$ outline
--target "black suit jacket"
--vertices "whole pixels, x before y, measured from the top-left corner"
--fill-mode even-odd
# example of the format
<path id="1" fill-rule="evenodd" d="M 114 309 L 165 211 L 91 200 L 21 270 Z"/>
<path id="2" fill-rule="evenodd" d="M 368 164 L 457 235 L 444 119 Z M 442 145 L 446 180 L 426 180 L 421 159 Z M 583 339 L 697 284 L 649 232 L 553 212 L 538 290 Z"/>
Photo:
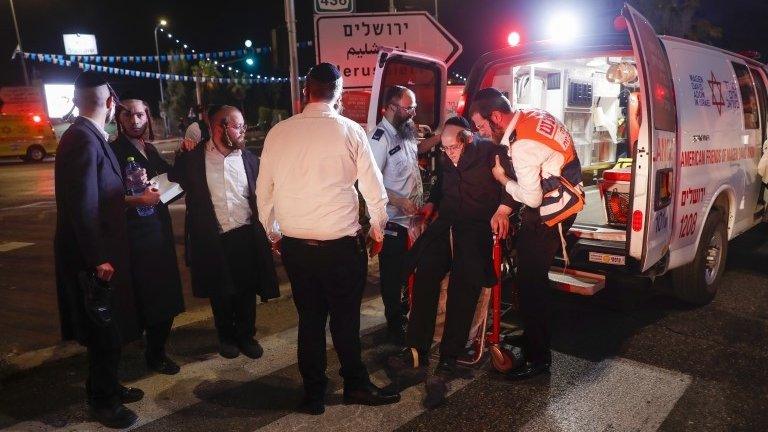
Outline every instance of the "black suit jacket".
<path id="1" fill-rule="evenodd" d="M 117 344 L 129 342 L 141 337 L 137 321 L 130 273 L 123 182 L 119 164 L 101 132 L 87 119 L 80 117 L 64 134 L 59 143 L 55 165 L 55 190 L 57 206 L 57 224 L 54 244 L 56 265 L 57 287 L 62 335 L 65 340 L 77 340 L 84 344 Z M 110 283 L 113 288 L 112 305 L 115 326 L 108 332 L 94 329 L 85 314 L 83 295 L 77 284 L 77 273 L 84 270 L 90 270 L 107 261 L 116 269 Z"/>
<path id="2" fill-rule="evenodd" d="M 218 228 L 218 224 L 207 183 L 205 160 L 206 144 L 202 143 L 192 151 L 180 153 L 177 157 L 174 165 L 169 172 L 169 179 L 180 184 L 186 193 L 185 241 L 187 264 L 191 270 L 193 293 L 199 297 L 209 297 L 212 290 L 220 289 L 225 276 L 226 265 Z M 247 150 L 242 150 L 242 156 L 248 182 L 249 202 L 252 213 L 251 219 L 257 242 L 254 246 L 257 259 L 255 263 L 259 276 L 254 282 L 254 288 L 263 300 L 277 298 L 279 294 L 277 278 L 270 244 L 265 231 L 258 218 L 255 189 L 258 172 L 258 159 Z"/>

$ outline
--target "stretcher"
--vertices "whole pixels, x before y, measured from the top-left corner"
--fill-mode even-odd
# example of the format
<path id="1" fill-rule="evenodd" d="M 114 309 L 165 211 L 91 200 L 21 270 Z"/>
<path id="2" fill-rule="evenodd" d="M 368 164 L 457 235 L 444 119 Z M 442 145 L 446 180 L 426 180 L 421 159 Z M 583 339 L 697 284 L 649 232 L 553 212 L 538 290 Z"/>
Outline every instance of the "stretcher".
<path id="1" fill-rule="evenodd" d="M 490 289 L 490 300 L 483 305 L 483 295 L 480 296 L 478 309 L 476 313 L 472 328 L 480 327 L 473 336 L 470 331 L 471 343 L 470 356 L 457 360 L 461 364 L 469 366 L 479 364 L 488 352 L 491 363 L 496 370 L 503 373 L 510 371 L 515 367 L 515 358 L 510 347 L 503 344 L 502 325 L 502 317 L 506 312 L 517 308 L 514 295 L 511 303 L 502 303 L 502 285 L 506 276 L 512 276 L 514 272 L 514 261 L 511 247 L 504 247 L 502 240 L 494 235 L 493 246 L 493 264 L 498 279 L 495 285 L 486 289 Z M 413 272 L 407 279 L 407 290 L 408 304 L 413 305 L 413 296 L 414 276 Z M 412 245 L 410 238 L 407 244 L 409 250 Z"/>

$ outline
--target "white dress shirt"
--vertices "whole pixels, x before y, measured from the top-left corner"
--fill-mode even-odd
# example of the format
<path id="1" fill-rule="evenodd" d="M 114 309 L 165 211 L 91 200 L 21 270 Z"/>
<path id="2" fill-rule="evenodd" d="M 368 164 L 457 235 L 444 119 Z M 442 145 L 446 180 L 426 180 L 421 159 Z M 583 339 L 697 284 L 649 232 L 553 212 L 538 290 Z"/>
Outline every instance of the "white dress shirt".
<path id="1" fill-rule="evenodd" d="M 104 130 L 104 126 L 103 125 L 99 125 L 96 121 L 84 115 L 82 115 L 82 117 L 92 123 L 105 139 L 107 141 L 109 141 L 109 134 Z"/>
<path id="2" fill-rule="evenodd" d="M 205 161 L 206 179 L 215 213 L 219 226 L 220 234 L 250 223 L 252 214 L 248 199 L 248 182 L 242 157 L 242 151 L 238 149 L 225 156 L 217 150 L 214 144 L 209 140 L 206 144 Z"/>
<path id="3" fill-rule="evenodd" d="M 387 196 L 365 132 L 359 124 L 338 114 L 330 105 L 323 103 L 309 103 L 303 112 L 279 123 L 270 130 L 265 141 L 257 184 L 258 216 L 268 233 L 276 231 L 275 220 L 283 234 L 296 238 L 322 240 L 331 240 L 354 235 L 359 231 L 359 205 L 355 182 L 366 202 L 372 225 L 382 230 L 387 220 L 386 210 Z"/>
<path id="4" fill-rule="evenodd" d="M 408 140 L 401 138 L 394 127 L 385 117 L 380 122 L 369 138 L 370 145 L 377 165 L 382 174 L 385 188 L 392 194 L 412 200 L 417 207 L 421 207 L 423 199 L 423 189 L 420 171 L 418 164 L 418 143 L 416 139 Z M 398 207 L 390 203 L 386 207 L 389 220 L 406 228 L 410 225 L 409 217 L 414 215 L 407 215 Z"/>

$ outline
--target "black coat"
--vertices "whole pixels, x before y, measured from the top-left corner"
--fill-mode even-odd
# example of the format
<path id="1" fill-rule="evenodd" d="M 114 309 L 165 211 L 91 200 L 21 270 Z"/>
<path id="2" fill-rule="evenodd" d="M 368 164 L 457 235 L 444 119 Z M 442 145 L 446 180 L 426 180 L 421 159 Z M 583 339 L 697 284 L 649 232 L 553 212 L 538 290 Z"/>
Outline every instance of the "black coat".
<path id="1" fill-rule="evenodd" d="M 184 304 L 171 218 L 167 205 L 160 202 L 155 207 L 155 214 L 148 216 L 139 216 L 135 208 L 127 208 L 128 233 L 130 248 L 131 270 L 141 325 L 145 326 L 157 324 L 167 321 L 184 311 Z M 145 150 L 147 158 L 125 137 L 121 135 L 110 144 L 120 164 L 122 174 L 124 173 L 128 157 L 132 157 L 146 171 L 149 179 L 169 171 L 170 165 L 162 159 L 156 148 L 147 142 Z"/>
<path id="2" fill-rule="evenodd" d="M 81 117 L 64 133 L 59 144 L 55 164 L 55 190 L 57 205 L 57 223 L 54 244 L 58 301 L 63 340 L 76 340 L 82 344 L 117 345 L 126 343 L 139 338 L 141 333 L 137 320 L 130 271 L 123 181 L 118 161 L 100 131 L 88 120 Z M 110 283 L 113 289 L 112 310 L 115 325 L 106 330 L 97 330 L 90 322 L 85 312 L 83 294 L 77 283 L 78 271 L 90 270 L 107 261 L 116 269 Z"/>
<path id="3" fill-rule="evenodd" d="M 179 154 L 169 174 L 169 179 L 180 184 L 186 193 L 185 243 L 187 264 L 190 268 L 194 295 L 198 297 L 209 297 L 212 290 L 222 289 L 222 281 L 226 280 L 226 266 L 218 228 L 218 224 L 207 183 L 205 159 L 206 145 L 202 143 L 193 150 Z M 259 278 L 253 281 L 255 291 L 264 300 L 279 297 L 279 289 L 271 247 L 265 231 L 258 218 L 255 189 L 258 172 L 258 159 L 247 150 L 242 150 L 242 156 L 248 182 L 249 202 L 252 213 L 251 219 L 257 242 L 255 265 Z"/>
<path id="4" fill-rule="evenodd" d="M 493 176 L 491 169 L 495 164 L 495 156 L 499 156 L 501 164 L 509 176 L 512 172 L 507 147 L 476 137 L 474 141 L 466 146 L 456 167 L 443 152 L 438 157 L 438 180 L 431 189 L 429 201 L 436 205 L 439 217 L 429 225 L 406 255 L 403 275 L 404 279 L 418 268 L 419 259 L 423 250 L 429 247 L 436 239 L 449 235 L 449 230 L 453 229 L 454 251 L 451 277 L 458 278 L 472 284 L 479 283 L 482 287 L 492 286 L 496 280 L 496 274 L 493 267 L 492 254 L 493 235 L 490 224 L 491 218 L 501 203 L 513 208 L 518 205 Z"/>

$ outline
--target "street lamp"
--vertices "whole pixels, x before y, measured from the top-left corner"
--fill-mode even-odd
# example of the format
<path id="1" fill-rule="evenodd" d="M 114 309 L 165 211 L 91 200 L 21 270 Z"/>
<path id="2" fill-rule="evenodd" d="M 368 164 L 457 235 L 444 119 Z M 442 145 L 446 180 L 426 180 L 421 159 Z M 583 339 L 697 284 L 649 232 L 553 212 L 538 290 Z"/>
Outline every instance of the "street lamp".
<path id="1" fill-rule="evenodd" d="M 168 128 L 167 117 L 165 114 L 163 106 L 165 102 L 164 97 L 162 81 L 162 74 L 161 69 L 158 39 L 158 31 L 161 27 L 165 27 L 167 25 L 167 21 L 165 19 L 161 19 L 155 27 L 154 30 L 154 34 L 156 51 L 156 55 L 158 74 L 160 97 L 161 104 L 160 105 L 160 114 L 163 121 L 164 132 L 164 136 L 167 137 L 168 135 Z"/>
<path id="2" fill-rule="evenodd" d="M 9 0 L 10 4 L 10 7 L 16 35 L 21 64 L 24 77 L 25 85 L 29 87 L 29 78 L 27 72 L 26 66 L 26 62 L 24 57 L 21 39 L 18 25 L 16 17 L 14 5 L 13 0 Z"/>
<path id="3" fill-rule="evenodd" d="M 244 44 L 246 48 L 251 48 L 252 46 L 252 41 L 250 39 L 246 39 L 248 40 L 245 40 Z"/>

